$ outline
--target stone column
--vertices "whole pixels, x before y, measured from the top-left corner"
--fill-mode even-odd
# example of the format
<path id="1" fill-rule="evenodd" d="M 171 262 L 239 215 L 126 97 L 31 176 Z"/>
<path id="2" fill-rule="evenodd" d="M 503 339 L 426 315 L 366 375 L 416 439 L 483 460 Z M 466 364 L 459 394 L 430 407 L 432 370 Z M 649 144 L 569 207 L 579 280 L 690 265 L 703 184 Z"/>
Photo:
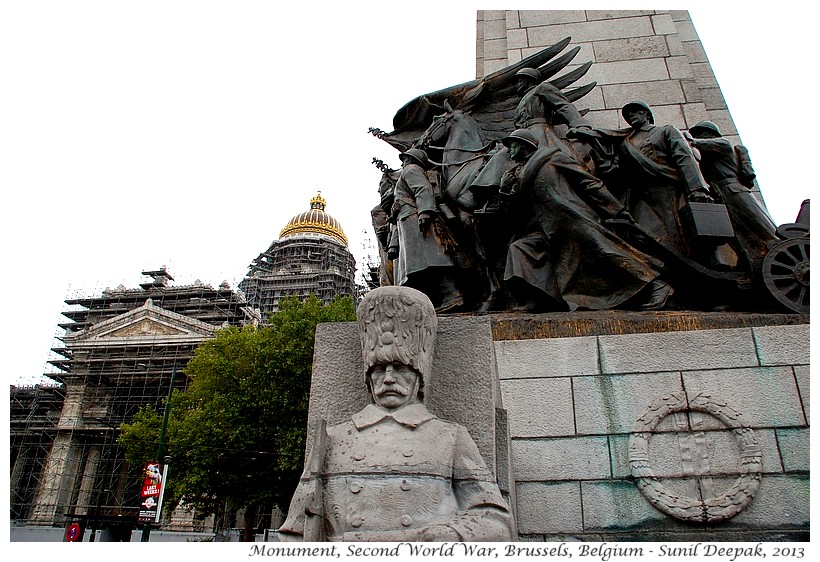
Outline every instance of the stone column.
<path id="1" fill-rule="evenodd" d="M 71 433 L 61 433 L 56 438 L 48 457 L 47 463 L 37 491 L 34 509 L 31 519 L 31 523 L 36 524 L 50 525 L 62 523 L 57 519 L 64 514 L 62 510 L 69 504 L 70 498 L 76 484 L 79 465 L 79 450 Z"/>
<path id="2" fill-rule="evenodd" d="M 66 396 L 57 426 L 58 433 L 47 458 L 45 469 L 37 490 L 35 504 L 30 523 L 47 525 L 60 524 L 59 517 L 65 514 L 61 511 L 69 504 L 78 479 L 81 462 L 81 445 L 78 444 L 73 432 L 81 425 L 81 410 L 86 388 L 85 384 L 69 384 L 66 389 Z"/>
<path id="3" fill-rule="evenodd" d="M 96 482 L 96 478 L 100 460 L 100 451 L 99 447 L 93 447 L 87 454 L 78 496 L 76 503 L 75 513 L 79 515 L 87 515 L 91 510 L 91 503 L 93 500 L 93 493 Z"/>

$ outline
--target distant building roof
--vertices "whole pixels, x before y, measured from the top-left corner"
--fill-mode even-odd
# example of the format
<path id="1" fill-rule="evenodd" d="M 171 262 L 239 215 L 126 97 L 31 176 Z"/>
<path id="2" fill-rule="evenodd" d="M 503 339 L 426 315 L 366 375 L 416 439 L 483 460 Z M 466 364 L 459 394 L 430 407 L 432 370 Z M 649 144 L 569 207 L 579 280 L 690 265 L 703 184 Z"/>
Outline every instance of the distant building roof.
<path id="1" fill-rule="evenodd" d="M 321 192 L 317 192 L 317 194 L 310 202 L 310 210 L 301 213 L 293 217 L 282 230 L 280 233 L 280 239 L 306 233 L 313 233 L 326 235 L 338 241 L 347 246 L 348 240 L 339 222 L 334 218 L 325 212 L 326 200 L 321 196 Z"/>

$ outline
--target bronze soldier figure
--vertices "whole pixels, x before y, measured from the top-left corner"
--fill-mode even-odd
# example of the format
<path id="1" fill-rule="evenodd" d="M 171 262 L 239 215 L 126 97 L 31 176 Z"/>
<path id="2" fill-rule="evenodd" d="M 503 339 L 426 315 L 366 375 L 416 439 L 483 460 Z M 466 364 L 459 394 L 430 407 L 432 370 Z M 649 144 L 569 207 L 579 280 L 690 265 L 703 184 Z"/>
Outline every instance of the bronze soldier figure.
<path id="1" fill-rule="evenodd" d="M 457 250 L 455 243 L 446 226 L 438 214 L 438 207 L 432 185 L 425 174 L 425 168 L 430 167 L 427 155 L 422 149 L 412 148 L 400 155 L 403 166 L 394 190 L 393 217 L 395 228 L 389 243 L 388 256 L 394 260 L 394 283 L 415 288 L 426 294 L 439 312 L 453 312 L 464 306 L 464 296 L 457 282 L 459 272 L 452 257 Z"/>
<path id="2" fill-rule="evenodd" d="M 768 250 L 767 244 L 776 238 L 776 224 L 754 195 L 754 179 L 753 170 L 749 169 L 745 174 L 741 174 L 741 163 L 737 151 L 728 140 L 723 137 L 717 125 L 710 121 L 701 121 L 689 130 L 689 142 L 701 153 L 700 168 L 713 191 L 726 206 L 737 240 L 734 246 L 739 256 L 745 259 L 747 266 L 755 273 L 761 270 L 763 260 Z"/>
<path id="3" fill-rule="evenodd" d="M 502 193 L 508 193 L 522 200 L 521 208 L 530 208 L 532 213 L 528 221 L 521 216 L 524 226 L 521 236 L 510 245 L 504 277 L 518 303 L 518 308 L 531 310 L 546 306 L 565 310 L 588 309 L 607 309 L 629 304 L 648 310 L 662 309 L 673 291 L 672 287 L 660 279 L 656 261 L 627 244 L 602 224 L 601 217 L 633 220 L 625 206 L 612 196 L 601 181 L 592 175 L 574 159 L 556 147 L 538 147 L 537 138 L 527 129 L 518 129 L 504 139 L 510 157 L 519 164 L 502 181 Z"/>

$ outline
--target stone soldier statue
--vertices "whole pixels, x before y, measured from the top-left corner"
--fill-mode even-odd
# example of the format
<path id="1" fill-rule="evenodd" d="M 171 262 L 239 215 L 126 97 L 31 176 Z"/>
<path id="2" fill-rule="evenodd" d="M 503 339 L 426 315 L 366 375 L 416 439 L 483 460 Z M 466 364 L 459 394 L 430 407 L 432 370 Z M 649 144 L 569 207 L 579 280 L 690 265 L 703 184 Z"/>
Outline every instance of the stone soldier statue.
<path id="1" fill-rule="evenodd" d="M 754 195 L 754 173 L 749 163 L 747 174 L 743 174 L 740 156 L 730 142 L 723 137 L 717 125 L 710 121 L 700 121 L 688 131 L 688 141 L 701 153 L 700 166 L 704 176 L 711 186 L 713 191 L 726 206 L 737 240 L 735 247 L 744 258 L 753 272 L 760 272 L 764 258 L 768 250 L 767 245 L 771 240 L 777 239 L 776 226 L 773 220 Z"/>
<path id="2" fill-rule="evenodd" d="M 567 127 L 574 129 L 590 129 L 591 125 L 586 121 L 575 106 L 560 89 L 548 81 L 542 79 L 538 69 L 524 68 L 515 73 L 519 81 L 518 87 L 523 95 L 517 106 L 513 119 L 515 127 L 530 130 L 539 141 L 539 147 L 557 146 L 576 159 L 589 170 L 594 172 L 594 165 L 589 146 L 573 138 L 566 138 Z"/>
<path id="3" fill-rule="evenodd" d="M 604 217 L 633 220 L 626 207 L 611 194 L 600 180 L 592 175 L 575 159 L 556 147 L 538 147 L 536 136 L 526 129 L 518 129 L 504 139 L 510 156 L 519 165 L 502 180 L 502 192 L 518 199 L 518 210 L 528 209 L 531 216 L 520 215 L 521 235 L 509 246 L 504 278 L 520 310 L 535 310 L 546 307 L 565 310 L 588 309 L 608 309 L 631 304 L 644 310 L 654 310 L 662 308 L 673 291 L 671 286 L 660 279 L 656 261 L 626 243 L 602 224 Z"/>
<path id="4" fill-rule="evenodd" d="M 286 520 L 279 532 L 283 540 L 373 541 L 512 541 L 513 517 L 475 443 L 464 427 L 436 418 L 424 405 L 424 389 L 434 375 L 432 362 L 437 321 L 433 307 L 426 295 L 408 287 L 381 287 L 367 293 L 357 310 L 363 353 L 366 384 L 374 401 L 342 424 L 329 427 L 325 436 L 317 435 L 309 458 L 318 459 L 313 468 L 307 467 L 294 496 Z M 317 519 L 322 532 L 311 535 L 306 531 Z"/>

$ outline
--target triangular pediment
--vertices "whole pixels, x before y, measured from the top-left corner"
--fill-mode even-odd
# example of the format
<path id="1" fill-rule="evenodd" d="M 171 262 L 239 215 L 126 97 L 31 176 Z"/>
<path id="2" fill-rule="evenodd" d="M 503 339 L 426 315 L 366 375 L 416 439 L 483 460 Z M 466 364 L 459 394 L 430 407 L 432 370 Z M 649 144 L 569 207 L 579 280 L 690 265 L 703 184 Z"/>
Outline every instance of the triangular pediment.
<path id="1" fill-rule="evenodd" d="M 213 337 L 217 326 L 212 325 L 162 308 L 154 305 L 150 298 L 143 306 L 101 322 L 75 334 L 67 334 L 64 338 L 67 344 L 74 346 L 124 344 L 138 344 L 143 342 L 160 340 L 170 343 L 198 342 Z"/>
<path id="2" fill-rule="evenodd" d="M 156 335 L 168 335 L 185 333 L 183 330 L 164 324 L 148 318 L 145 318 L 137 322 L 108 333 L 107 337 L 143 336 Z"/>

